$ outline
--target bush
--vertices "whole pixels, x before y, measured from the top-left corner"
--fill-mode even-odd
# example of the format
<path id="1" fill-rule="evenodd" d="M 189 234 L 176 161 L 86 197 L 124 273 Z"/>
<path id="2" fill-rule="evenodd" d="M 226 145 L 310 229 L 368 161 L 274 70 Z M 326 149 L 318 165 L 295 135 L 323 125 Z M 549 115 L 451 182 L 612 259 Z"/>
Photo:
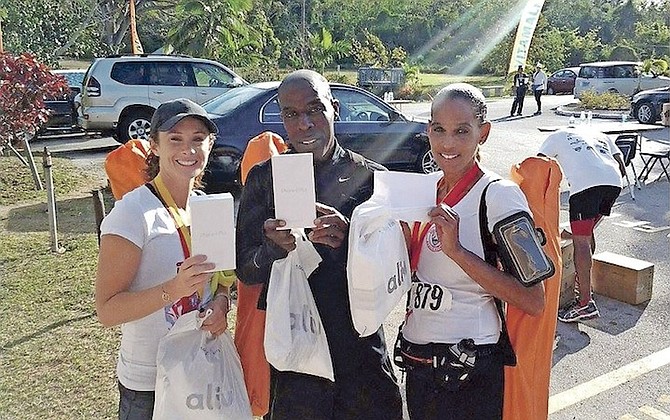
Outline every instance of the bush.
<path id="1" fill-rule="evenodd" d="M 630 101 L 628 97 L 615 93 L 607 92 L 600 94 L 598 94 L 593 91 L 584 91 L 580 99 L 581 103 L 584 109 L 622 110 L 626 110 L 630 108 Z"/>
<path id="2" fill-rule="evenodd" d="M 41 125 L 47 121 L 49 114 L 44 102 L 45 99 L 63 94 L 68 86 L 64 78 L 50 73 L 47 67 L 30 54 L 24 54 L 16 56 L 3 52 L 0 56 L 0 151 L 3 144 L 10 142 L 14 143 L 20 134 L 32 137 Z"/>
<path id="3" fill-rule="evenodd" d="M 337 72 L 328 72 L 324 73 L 324 77 L 330 82 L 335 83 L 340 83 L 352 85 L 356 85 L 357 81 L 357 77 L 354 73 L 353 75 L 345 73 Z"/>
<path id="4" fill-rule="evenodd" d="M 234 71 L 249 82 L 254 83 L 272 81 L 280 81 L 292 70 L 281 69 L 274 65 L 257 65 L 259 66 L 247 67 L 239 67 L 234 69 Z"/>

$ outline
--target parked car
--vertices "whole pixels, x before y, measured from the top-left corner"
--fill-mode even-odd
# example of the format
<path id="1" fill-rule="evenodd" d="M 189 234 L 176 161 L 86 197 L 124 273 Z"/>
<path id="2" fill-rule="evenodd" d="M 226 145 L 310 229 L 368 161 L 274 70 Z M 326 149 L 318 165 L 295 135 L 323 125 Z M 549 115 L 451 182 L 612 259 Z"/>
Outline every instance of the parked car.
<path id="1" fill-rule="evenodd" d="M 560 69 L 549 76 L 547 80 L 547 94 L 552 94 L 565 93 L 572 94 L 575 86 L 575 80 L 579 72 L 579 67 L 570 67 L 568 68 Z"/>
<path id="2" fill-rule="evenodd" d="M 641 62 L 623 61 L 607 61 L 581 64 L 579 73 L 575 83 L 574 96 L 579 99 L 583 93 L 588 90 L 592 90 L 599 94 L 606 92 L 616 93 L 627 96 L 631 96 L 635 93 L 644 90 L 652 89 L 661 87 L 670 86 L 670 78 L 652 73 L 641 73 Z"/>
<path id="3" fill-rule="evenodd" d="M 144 54 L 138 55 L 112 56 L 96 59 L 87 72 L 82 93 L 78 99 L 80 103 L 78 109 L 80 126 L 89 131 L 99 131 L 107 135 L 112 135 L 120 142 L 124 143 L 130 139 L 148 138 L 150 127 L 150 121 L 154 111 L 160 103 L 182 97 L 188 98 L 201 104 L 235 87 L 247 84 L 245 80 L 220 63 L 208 60 L 185 56 Z"/>
<path id="4" fill-rule="evenodd" d="M 661 88 L 642 91 L 634 95 L 631 101 L 631 112 L 637 121 L 644 124 L 653 124 L 661 118 L 663 104 L 670 103 L 670 86 Z"/>
<path id="5" fill-rule="evenodd" d="M 371 93 L 353 86 L 332 83 L 331 88 L 334 96 L 340 103 L 339 120 L 335 122 L 335 133 L 341 145 L 380 163 L 392 170 L 410 171 L 427 173 L 437 170 L 427 139 L 427 121 L 404 115 Z M 205 104 L 205 108 L 219 130 L 204 179 L 208 193 L 221 191 L 240 183 L 240 162 L 249 140 L 264 131 L 272 131 L 286 138 L 286 133 L 281 119 L 277 96 L 279 82 L 264 82 L 236 88 Z"/>
<path id="6" fill-rule="evenodd" d="M 83 69 L 63 70 L 51 70 L 52 74 L 60 75 L 66 79 L 68 86 L 68 91 L 60 97 L 50 98 L 44 101 L 46 107 L 50 113 L 49 119 L 40 129 L 39 135 L 43 135 L 55 132 L 71 132 L 78 129 L 77 115 L 74 100 L 75 96 L 81 92 L 84 76 L 87 70 Z"/>

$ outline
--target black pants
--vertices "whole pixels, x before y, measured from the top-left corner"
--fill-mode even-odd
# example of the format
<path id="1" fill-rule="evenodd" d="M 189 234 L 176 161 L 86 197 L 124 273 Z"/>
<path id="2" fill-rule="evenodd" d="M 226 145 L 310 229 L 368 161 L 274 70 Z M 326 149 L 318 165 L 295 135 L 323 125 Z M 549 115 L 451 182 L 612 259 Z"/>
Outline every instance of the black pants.
<path id="1" fill-rule="evenodd" d="M 498 420 L 502 418 L 504 382 L 504 366 L 499 352 L 495 352 L 486 356 L 479 357 L 468 381 L 455 391 L 451 391 L 444 388 L 435 377 L 434 370 L 430 364 L 423 367 L 411 367 L 407 369 L 406 384 L 406 394 L 409 413 L 412 420 Z"/>
<path id="2" fill-rule="evenodd" d="M 271 391 L 270 412 L 264 418 L 268 420 L 290 420 L 299 419 L 322 420 L 358 419 L 381 420 L 402 420 L 402 403 L 400 393 L 394 378 L 385 373 L 380 369 L 359 369 L 356 374 L 346 378 L 340 378 L 334 383 L 324 378 L 293 372 L 282 372 L 271 368 Z"/>
<path id="3" fill-rule="evenodd" d="M 526 88 L 517 88 L 516 90 L 516 94 L 513 102 L 512 107 L 510 114 L 512 116 L 516 113 L 518 113 L 518 115 L 522 115 L 523 106 L 526 92 Z"/>
<path id="4" fill-rule="evenodd" d="M 120 395 L 119 408 L 119 420 L 151 420 L 153 415 L 153 410 L 155 398 L 155 391 L 136 391 L 128 389 L 118 382 L 118 387 Z"/>
<path id="5" fill-rule="evenodd" d="M 537 106 L 537 111 L 538 113 L 541 112 L 542 108 L 541 101 L 541 97 L 543 93 L 543 90 L 541 89 L 537 89 L 535 90 L 534 91 L 534 95 Z"/>

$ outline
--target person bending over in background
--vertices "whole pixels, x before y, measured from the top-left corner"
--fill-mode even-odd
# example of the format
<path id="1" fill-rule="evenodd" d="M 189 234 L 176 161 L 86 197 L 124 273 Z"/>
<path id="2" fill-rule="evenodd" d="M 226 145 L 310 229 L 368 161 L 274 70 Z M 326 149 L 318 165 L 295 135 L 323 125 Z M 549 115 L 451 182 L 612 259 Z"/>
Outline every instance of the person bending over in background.
<path id="1" fill-rule="evenodd" d="M 552 157 L 557 159 L 569 184 L 569 214 L 574 250 L 574 258 L 576 275 L 575 284 L 575 301 L 558 311 L 558 320 L 565 322 L 573 322 L 599 316 L 599 311 L 592 297 L 591 284 L 592 255 L 595 248 L 594 229 L 602 218 L 609 215 L 612 207 L 622 189 L 622 176 L 626 173 L 621 151 L 607 135 L 584 126 L 557 131 L 549 135 L 540 147 L 538 155 Z"/>

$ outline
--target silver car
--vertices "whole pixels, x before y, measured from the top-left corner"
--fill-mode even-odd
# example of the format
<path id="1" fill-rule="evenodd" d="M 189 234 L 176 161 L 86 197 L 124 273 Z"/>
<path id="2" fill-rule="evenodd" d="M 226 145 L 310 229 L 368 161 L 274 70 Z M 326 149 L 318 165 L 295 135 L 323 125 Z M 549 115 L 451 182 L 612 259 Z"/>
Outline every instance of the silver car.
<path id="1" fill-rule="evenodd" d="M 617 93 L 626 96 L 631 96 L 637 92 L 644 90 L 663 87 L 670 86 L 670 78 L 653 74 L 642 73 L 641 68 L 642 63 L 629 61 L 606 61 L 581 64 L 578 76 L 575 81 L 574 94 L 575 98 L 580 98 L 585 91 L 591 90 L 598 94 L 606 92 Z"/>
<path id="2" fill-rule="evenodd" d="M 218 62 L 185 56 L 163 55 L 129 55 L 125 56 L 113 56 L 96 59 L 90 67 L 85 77 L 81 94 L 76 99 L 79 126 L 88 131 L 98 131 L 114 137 L 120 142 L 124 143 L 130 139 L 148 138 L 151 118 L 155 109 L 163 102 L 184 97 L 201 104 L 233 88 L 247 84 L 245 80 Z"/>

